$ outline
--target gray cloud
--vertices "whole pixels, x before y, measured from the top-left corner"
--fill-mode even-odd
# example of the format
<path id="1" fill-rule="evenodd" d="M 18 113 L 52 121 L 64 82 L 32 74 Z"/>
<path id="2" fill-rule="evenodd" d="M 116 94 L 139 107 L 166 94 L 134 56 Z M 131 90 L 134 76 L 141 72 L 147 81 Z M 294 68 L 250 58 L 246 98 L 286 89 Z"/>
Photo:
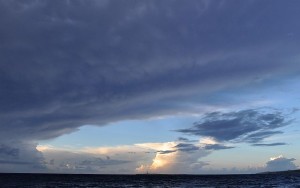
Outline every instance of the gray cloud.
<path id="1" fill-rule="evenodd" d="M 79 165 L 84 166 L 87 168 L 87 166 L 103 166 L 118 165 L 131 162 L 132 161 L 119 160 L 109 159 L 95 158 L 93 159 L 85 160 L 80 162 Z"/>
<path id="2" fill-rule="evenodd" d="M 245 142 L 246 141 L 250 143 L 256 143 L 262 141 L 264 139 L 277 134 L 281 134 L 284 132 L 280 131 L 260 131 L 262 132 L 258 132 L 250 134 L 245 138 Z M 276 128 L 275 126 L 274 128 Z"/>
<path id="3" fill-rule="evenodd" d="M 269 171 L 280 171 L 289 170 L 293 170 L 297 169 L 297 166 L 292 162 L 296 159 L 292 158 L 286 158 L 282 156 L 281 156 L 274 158 L 270 160 L 266 163 L 266 170 Z"/>
<path id="4" fill-rule="evenodd" d="M 182 137 L 180 137 L 176 140 L 184 142 L 188 142 L 189 140 L 189 139 Z"/>
<path id="5" fill-rule="evenodd" d="M 254 174 L 263 172 L 291 170 L 293 170 L 297 168 L 297 167 L 294 163 L 295 159 L 293 158 L 288 158 L 281 156 L 277 156 L 279 157 L 272 157 L 271 159 L 266 162 L 264 166 L 260 166 L 254 167 L 255 166 L 244 168 L 240 168 L 236 167 L 219 169 L 205 169 L 207 170 L 202 173 L 215 174 Z"/>
<path id="6" fill-rule="evenodd" d="M 1 144 L 0 149 L 0 172 L 46 172 L 45 166 L 45 162 L 43 157 L 42 154 L 35 149 L 36 145 L 35 143 L 25 142 L 11 142 L 9 143 Z"/>
<path id="7" fill-rule="evenodd" d="M 256 143 L 260 142 L 264 139 L 277 134 L 281 134 L 281 131 L 276 131 L 276 129 L 289 125 L 293 121 L 283 113 L 277 110 L 265 109 L 250 109 L 234 112 L 224 113 L 218 112 L 214 112 L 206 114 L 199 122 L 194 123 L 194 126 L 190 128 L 177 130 L 179 132 L 194 135 L 203 136 L 207 136 L 212 137 L 219 141 L 232 141 L 241 142 Z"/>
<path id="8" fill-rule="evenodd" d="M 6 145 L 2 144 L 0 146 L 0 156 L 3 155 L 15 157 L 18 157 L 19 155 L 19 149 L 15 148 L 12 148 Z"/>
<path id="9" fill-rule="evenodd" d="M 191 140 L 187 138 L 181 137 L 180 136 L 177 140 L 181 142 L 198 142 L 198 140 Z"/>
<path id="10" fill-rule="evenodd" d="M 193 152 L 199 150 L 199 147 L 198 147 L 193 144 L 184 143 L 180 143 L 175 146 L 175 147 L 178 151 L 189 152 Z"/>
<path id="11" fill-rule="evenodd" d="M 256 144 L 252 144 L 252 146 L 277 146 L 288 145 L 285 143 L 280 142 L 276 143 L 272 143 L 266 144 L 267 143 Z"/>
<path id="12" fill-rule="evenodd" d="M 55 160 L 53 159 L 52 158 L 49 162 L 50 165 L 54 165 L 55 164 Z"/>
<path id="13" fill-rule="evenodd" d="M 236 147 L 221 145 L 223 144 L 205 144 L 203 148 L 209 150 L 216 150 L 231 149 Z"/>
<path id="14" fill-rule="evenodd" d="M 172 153 L 177 151 L 175 150 L 160 150 L 162 151 L 157 151 L 157 153 L 162 154 L 167 154 Z"/>

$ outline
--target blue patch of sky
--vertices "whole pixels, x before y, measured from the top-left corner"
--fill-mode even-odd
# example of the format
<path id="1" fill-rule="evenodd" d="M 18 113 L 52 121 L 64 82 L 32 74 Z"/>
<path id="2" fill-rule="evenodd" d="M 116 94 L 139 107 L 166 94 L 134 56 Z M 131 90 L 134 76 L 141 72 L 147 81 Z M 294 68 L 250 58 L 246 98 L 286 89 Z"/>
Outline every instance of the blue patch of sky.
<path id="1" fill-rule="evenodd" d="M 131 120 L 123 121 L 112 123 L 106 126 L 87 125 L 80 127 L 78 131 L 65 135 L 59 137 L 51 140 L 41 141 L 40 144 L 48 144 L 57 147 L 70 147 L 74 148 L 107 146 L 128 145 L 139 143 L 156 142 L 167 142 L 176 140 L 178 137 L 182 137 L 182 134 L 172 130 L 190 127 L 192 123 L 199 119 L 199 117 L 191 116 L 169 116 L 160 118 L 143 120 Z"/>

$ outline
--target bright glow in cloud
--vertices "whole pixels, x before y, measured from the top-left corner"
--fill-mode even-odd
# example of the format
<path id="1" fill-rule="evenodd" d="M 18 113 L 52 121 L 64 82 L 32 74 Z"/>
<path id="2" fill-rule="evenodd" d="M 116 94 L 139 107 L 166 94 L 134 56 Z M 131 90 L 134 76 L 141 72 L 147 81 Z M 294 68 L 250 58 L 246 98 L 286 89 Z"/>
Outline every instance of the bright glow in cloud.
<path id="1" fill-rule="evenodd" d="M 151 165 L 143 164 L 139 167 L 136 170 L 140 173 L 145 173 L 145 171 L 156 172 L 163 172 L 168 171 L 168 170 L 171 166 L 175 164 L 176 159 L 177 155 L 177 151 L 174 152 L 165 154 L 162 154 L 158 152 L 157 152 L 154 159 L 153 160 Z M 135 144 L 138 146 L 151 149 L 158 151 L 172 151 L 176 148 L 173 148 L 178 144 L 175 142 L 167 142 L 165 143 L 151 143 Z"/>
<path id="2" fill-rule="evenodd" d="M 272 157 L 271 156 L 270 161 L 279 160 L 284 158 L 283 155 L 278 155 L 280 156 Z"/>
<path id="3" fill-rule="evenodd" d="M 212 137 L 204 137 L 199 140 L 200 144 L 218 144 L 218 142 Z"/>
<path id="4" fill-rule="evenodd" d="M 43 152 L 49 150 L 54 149 L 53 146 L 49 145 L 37 145 L 36 148 L 38 151 Z"/>

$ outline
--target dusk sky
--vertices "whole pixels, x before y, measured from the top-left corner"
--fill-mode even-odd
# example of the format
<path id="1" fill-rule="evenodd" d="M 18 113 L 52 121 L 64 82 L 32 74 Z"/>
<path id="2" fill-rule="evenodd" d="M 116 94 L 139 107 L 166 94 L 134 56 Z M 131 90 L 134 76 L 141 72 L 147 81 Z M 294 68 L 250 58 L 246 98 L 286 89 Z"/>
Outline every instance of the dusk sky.
<path id="1" fill-rule="evenodd" d="M 225 173 L 254 173 L 268 171 L 297 169 L 300 165 L 300 21 L 300 0 L 89 0 L 0 0 L 0 172 L 82 173 L 119 174 L 156 173 L 220 174 Z"/>

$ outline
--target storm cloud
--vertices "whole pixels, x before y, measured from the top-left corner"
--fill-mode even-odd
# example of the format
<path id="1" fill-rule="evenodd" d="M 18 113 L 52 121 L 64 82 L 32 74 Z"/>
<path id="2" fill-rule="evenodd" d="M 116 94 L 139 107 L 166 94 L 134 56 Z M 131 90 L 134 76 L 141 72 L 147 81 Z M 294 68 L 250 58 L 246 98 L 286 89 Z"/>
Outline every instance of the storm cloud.
<path id="1" fill-rule="evenodd" d="M 82 125 L 95 125 L 102 126 L 112 122 L 131 119 L 140 119 L 183 112 L 195 111 L 192 105 L 205 106 L 203 97 L 214 92 L 243 85 L 249 85 L 274 79 L 278 76 L 294 75 L 299 69 L 298 59 L 300 46 L 300 28 L 298 19 L 300 2 L 295 0 L 288 1 L 286 6 L 282 6 L 283 1 L 222 1 L 192 0 L 187 2 L 175 1 L 123 1 L 73 0 L 10 1 L 0 0 L 0 126 L 0 144 L 11 145 L 14 140 L 18 143 L 31 143 L 25 148 L 37 154 L 35 141 L 51 139 L 75 131 Z M 230 115 L 237 120 L 222 120 L 224 126 L 234 131 L 231 136 L 224 128 L 224 136 L 209 127 L 220 127 L 216 120 L 214 125 L 199 124 L 191 129 L 179 130 L 184 133 L 213 136 L 220 140 L 230 140 L 241 139 L 247 142 L 256 143 L 272 135 L 281 133 L 270 129 L 282 127 L 286 123 L 279 114 L 260 115 L 250 111 L 255 116 L 259 116 L 266 127 L 261 126 L 250 120 L 249 126 L 236 127 L 249 112 L 245 111 Z M 18 146 L 11 150 L 1 146 L 0 157 L 12 157 L 21 151 Z"/>
<path id="2" fill-rule="evenodd" d="M 299 45 L 297 35 L 291 38 L 290 32 L 299 32 L 298 21 L 292 18 L 299 14 L 294 8 L 299 2 L 293 0 L 294 6 L 281 6 L 281 1 L 264 2 L 258 1 L 245 2 L 227 1 L 191 1 L 187 2 L 165 1 L 138 1 L 45 1 L 1 1 L 1 33 L 0 76 L 1 90 L 0 94 L 1 116 L 1 138 L 20 137 L 20 139 L 49 139 L 76 130 L 76 127 L 86 124 L 102 125 L 112 121 L 152 116 L 163 113 L 171 113 L 188 108 L 173 99 L 182 99 L 182 103 L 191 101 L 186 96 L 204 94 L 221 88 L 234 86 L 243 83 L 250 83 L 271 73 L 275 75 L 280 69 L 280 74 L 293 71 L 297 65 L 285 59 L 295 56 L 298 52 L 290 48 Z M 279 35 L 286 36 L 279 46 L 275 44 Z M 252 17 L 252 9 L 256 9 L 258 17 Z M 275 23 L 269 20 L 280 20 Z"/>

